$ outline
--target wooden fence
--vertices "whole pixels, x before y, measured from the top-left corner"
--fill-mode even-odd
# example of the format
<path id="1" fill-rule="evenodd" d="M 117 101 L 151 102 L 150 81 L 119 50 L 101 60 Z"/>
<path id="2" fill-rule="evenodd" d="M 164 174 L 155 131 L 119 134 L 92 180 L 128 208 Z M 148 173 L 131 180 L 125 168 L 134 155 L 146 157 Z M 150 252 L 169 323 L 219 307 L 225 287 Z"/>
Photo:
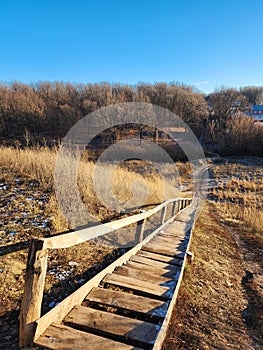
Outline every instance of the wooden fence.
<path id="1" fill-rule="evenodd" d="M 176 214 L 187 206 L 192 202 L 192 198 L 177 198 L 168 200 L 146 212 L 138 214 L 111 222 L 92 227 L 47 238 L 32 238 L 29 249 L 25 281 L 25 289 L 20 312 L 20 330 L 19 343 L 20 347 L 27 347 L 32 345 L 34 339 L 41 335 L 50 324 L 55 321 L 58 322 L 63 319 L 75 304 L 81 303 L 87 294 L 96 283 L 98 284 L 103 277 L 108 273 L 114 270 L 117 265 L 126 261 L 141 248 L 143 242 L 147 242 L 158 231 L 173 220 Z M 45 315 L 41 317 L 41 307 L 44 289 L 48 258 L 48 250 L 53 249 L 67 248 L 101 236 L 132 224 L 136 224 L 136 238 L 137 244 L 115 262 L 101 272 L 73 293 L 57 306 Z M 160 227 L 144 239 L 144 232 L 146 220 L 161 211 Z M 171 212 L 171 217 L 167 219 L 167 207 L 172 205 Z"/>

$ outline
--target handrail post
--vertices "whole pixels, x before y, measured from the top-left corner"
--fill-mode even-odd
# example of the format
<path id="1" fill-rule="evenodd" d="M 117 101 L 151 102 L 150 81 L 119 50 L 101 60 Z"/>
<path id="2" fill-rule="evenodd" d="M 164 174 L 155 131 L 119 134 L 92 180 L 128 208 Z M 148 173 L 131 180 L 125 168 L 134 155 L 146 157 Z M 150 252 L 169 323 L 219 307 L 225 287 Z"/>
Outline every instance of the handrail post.
<path id="1" fill-rule="evenodd" d="M 175 214 L 177 208 L 177 213 L 178 211 L 178 201 L 174 201 L 173 203 L 172 212 L 172 216 L 175 216 L 176 212 Z"/>
<path id="2" fill-rule="evenodd" d="M 136 234 L 136 238 L 135 239 L 136 243 L 142 242 L 143 238 L 145 225 L 146 221 L 146 219 L 144 219 L 137 222 Z"/>
<path id="3" fill-rule="evenodd" d="M 164 224 L 167 210 L 167 205 L 166 205 L 162 208 L 161 217 L 161 224 Z"/>
<path id="4" fill-rule="evenodd" d="M 32 238 L 30 244 L 27 265 L 25 280 L 25 286 L 24 293 L 21 306 L 20 317 L 19 315 L 20 322 L 19 347 L 30 347 L 32 344 L 36 326 L 35 321 L 41 317 L 41 306 L 43 297 L 45 278 L 47 269 L 48 251 L 43 249 L 43 241 Z"/>

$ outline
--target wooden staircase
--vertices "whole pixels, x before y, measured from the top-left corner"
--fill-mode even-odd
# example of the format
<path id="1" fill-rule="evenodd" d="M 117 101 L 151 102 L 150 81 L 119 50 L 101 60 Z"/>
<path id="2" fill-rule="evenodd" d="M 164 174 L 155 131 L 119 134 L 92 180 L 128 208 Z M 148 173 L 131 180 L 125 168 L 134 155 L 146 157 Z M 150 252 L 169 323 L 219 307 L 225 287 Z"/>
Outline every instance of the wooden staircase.
<path id="1" fill-rule="evenodd" d="M 90 349 L 94 350 L 131 349 L 160 349 L 165 336 L 172 310 L 175 303 L 181 280 L 189 246 L 196 208 L 195 206 L 189 206 L 177 214 L 176 218 L 165 227 L 160 229 L 147 243 L 143 241 L 137 251 L 126 259 L 115 262 L 111 272 L 103 275 L 83 298 L 81 303 L 76 302 L 66 315 L 58 323 L 59 317 L 55 317 L 53 322 L 48 322 L 44 332 L 37 331 L 32 345 L 50 349 Z M 57 312 L 63 309 L 61 305 Z M 42 317 L 48 319 L 47 314 Z M 42 322 L 41 317 L 37 324 Z M 54 315 L 56 307 L 52 311 Z"/>
<path id="2" fill-rule="evenodd" d="M 168 226 L 169 233 L 159 233 L 149 243 L 145 244 L 137 254 L 133 256 L 123 265 L 115 268 L 114 272 L 106 275 L 98 287 L 93 288 L 86 297 L 82 305 L 76 305 L 64 319 L 62 324 L 52 324 L 33 344 L 51 349 L 76 349 L 132 349 L 136 348 L 150 349 L 154 344 L 175 289 L 182 267 L 183 257 L 187 247 L 189 236 L 177 232 L 171 233 L 176 224 L 174 223 Z"/>

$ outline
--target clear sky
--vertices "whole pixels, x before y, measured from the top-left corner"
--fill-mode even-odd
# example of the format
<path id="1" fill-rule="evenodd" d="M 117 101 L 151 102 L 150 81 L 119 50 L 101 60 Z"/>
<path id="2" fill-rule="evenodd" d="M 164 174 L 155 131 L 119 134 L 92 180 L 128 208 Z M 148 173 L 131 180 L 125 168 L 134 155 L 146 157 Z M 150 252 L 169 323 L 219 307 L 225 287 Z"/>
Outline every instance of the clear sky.
<path id="1" fill-rule="evenodd" d="M 0 0 L 0 80 L 7 82 L 15 80 L 29 83 L 46 80 L 59 80 L 82 83 L 107 81 L 134 84 L 140 82 L 177 81 L 196 85 L 201 91 L 210 92 L 221 86 L 235 87 L 251 85 L 263 85 L 263 0 L 93 0 Z"/>

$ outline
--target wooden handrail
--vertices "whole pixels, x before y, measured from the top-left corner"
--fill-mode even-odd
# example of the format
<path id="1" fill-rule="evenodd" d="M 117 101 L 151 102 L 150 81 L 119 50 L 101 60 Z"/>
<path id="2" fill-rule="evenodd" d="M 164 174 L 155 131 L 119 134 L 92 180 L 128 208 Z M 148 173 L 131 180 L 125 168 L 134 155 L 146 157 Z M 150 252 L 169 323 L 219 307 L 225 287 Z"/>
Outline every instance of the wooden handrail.
<path id="1" fill-rule="evenodd" d="M 162 209 L 160 227 L 147 237 L 147 239 L 157 232 L 162 227 L 172 220 L 177 213 L 192 202 L 193 198 L 176 198 L 167 200 L 156 207 L 144 213 L 137 214 L 132 216 L 96 226 L 47 238 L 32 238 L 30 245 L 25 280 L 25 288 L 21 306 L 20 317 L 20 328 L 19 343 L 20 347 L 24 347 L 31 346 L 36 330 L 37 321 L 41 316 L 41 307 L 43 296 L 47 265 L 48 253 L 48 249 L 54 249 L 67 248 L 114 231 L 132 224 L 137 223 L 136 236 L 137 245 L 129 251 L 130 254 L 137 249 L 139 249 L 144 238 L 144 227 L 147 219 Z M 167 205 L 173 203 L 171 218 L 166 221 Z M 65 307 L 61 315 L 68 311 Z M 79 295 L 81 288 L 77 294 Z"/>
<path id="2" fill-rule="evenodd" d="M 43 238 L 38 238 L 39 241 L 43 242 L 43 249 L 53 249 L 68 248 L 73 246 L 109 233 L 132 224 L 139 222 L 150 217 L 155 214 L 162 209 L 167 207 L 168 203 L 178 202 L 180 203 L 179 210 L 185 207 L 185 201 L 192 201 L 192 198 L 176 198 L 167 200 L 154 208 L 147 211 L 148 212 L 138 214 L 125 218 L 91 227 L 71 232 L 58 235 L 53 237 Z"/>

